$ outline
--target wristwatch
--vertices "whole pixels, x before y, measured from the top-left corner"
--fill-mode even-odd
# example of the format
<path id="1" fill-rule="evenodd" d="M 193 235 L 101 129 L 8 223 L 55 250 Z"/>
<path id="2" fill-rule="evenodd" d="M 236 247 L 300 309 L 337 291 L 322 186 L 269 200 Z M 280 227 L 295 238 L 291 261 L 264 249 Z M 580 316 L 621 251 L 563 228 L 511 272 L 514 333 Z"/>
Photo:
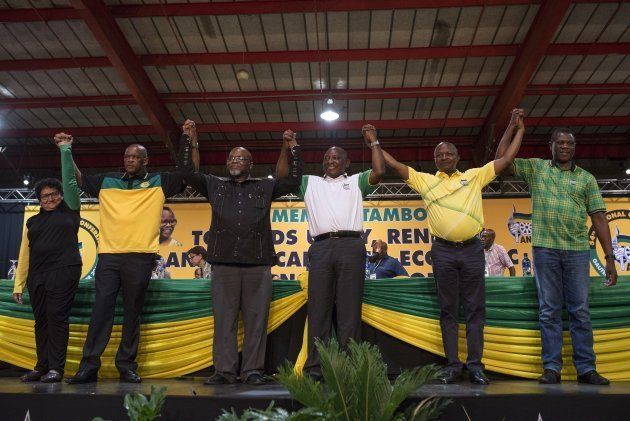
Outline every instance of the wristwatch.
<path id="1" fill-rule="evenodd" d="M 370 143 L 369 147 L 371 148 L 377 145 L 381 145 L 380 144 L 379 140 L 375 140 L 375 141 Z"/>

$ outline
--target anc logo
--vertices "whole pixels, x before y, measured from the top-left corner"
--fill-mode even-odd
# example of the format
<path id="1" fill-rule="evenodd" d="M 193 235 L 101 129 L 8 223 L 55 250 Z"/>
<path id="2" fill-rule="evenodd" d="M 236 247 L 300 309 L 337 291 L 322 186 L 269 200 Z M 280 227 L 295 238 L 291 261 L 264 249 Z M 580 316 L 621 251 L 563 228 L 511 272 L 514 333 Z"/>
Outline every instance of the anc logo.
<path id="1" fill-rule="evenodd" d="M 87 219 L 81 218 L 80 223 L 80 227 L 78 233 L 78 238 L 79 242 L 78 246 L 81 254 L 83 265 L 81 279 L 94 279 L 94 272 L 98 258 L 97 247 L 98 245 L 99 231 L 98 227 Z"/>
<path id="2" fill-rule="evenodd" d="M 618 272 L 627 272 L 630 268 L 630 209 L 618 209 L 606 213 L 606 218 L 609 224 L 612 238 L 613 251 Z M 590 260 L 591 264 L 601 276 L 605 276 L 605 259 L 603 250 L 598 240 L 594 227 L 589 228 Z"/>
<path id="3" fill-rule="evenodd" d="M 532 224 L 531 220 L 532 214 L 520 213 L 516 212 L 515 206 L 513 204 L 513 210 L 507 221 L 508 230 L 515 240 L 515 243 L 531 243 L 532 231 Z"/>

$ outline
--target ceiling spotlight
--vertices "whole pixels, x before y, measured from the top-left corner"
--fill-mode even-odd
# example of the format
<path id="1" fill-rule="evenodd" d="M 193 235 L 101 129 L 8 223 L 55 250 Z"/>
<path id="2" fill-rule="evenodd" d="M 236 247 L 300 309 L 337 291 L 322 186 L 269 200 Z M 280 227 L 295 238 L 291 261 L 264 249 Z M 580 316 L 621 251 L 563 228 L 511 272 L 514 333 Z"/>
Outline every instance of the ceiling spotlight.
<path id="1" fill-rule="evenodd" d="M 32 176 L 27 174 L 27 175 L 24 176 L 23 180 L 23 184 L 25 187 L 30 185 L 32 181 Z"/>
<path id="2" fill-rule="evenodd" d="M 272 179 L 274 178 L 273 171 L 274 173 L 274 169 L 272 168 L 267 168 L 267 172 L 268 172 L 267 178 Z"/>
<path id="3" fill-rule="evenodd" d="M 236 78 L 239 80 L 247 80 L 251 77 L 250 76 L 249 72 L 245 69 L 239 69 L 236 73 Z"/>
<path id="4" fill-rule="evenodd" d="M 328 97 L 320 115 L 321 118 L 326 121 L 335 121 L 340 117 L 339 113 L 334 105 L 334 101 L 332 97 Z"/>
<path id="5" fill-rule="evenodd" d="M 630 175 L 630 168 L 629 168 L 625 170 L 625 174 L 628 175 Z"/>

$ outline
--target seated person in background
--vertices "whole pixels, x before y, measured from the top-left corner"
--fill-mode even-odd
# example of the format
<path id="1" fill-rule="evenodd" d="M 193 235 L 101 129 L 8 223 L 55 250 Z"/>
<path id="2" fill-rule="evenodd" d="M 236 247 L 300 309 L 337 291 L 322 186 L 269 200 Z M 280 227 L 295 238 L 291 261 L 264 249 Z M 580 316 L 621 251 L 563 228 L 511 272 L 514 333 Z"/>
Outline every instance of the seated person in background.
<path id="1" fill-rule="evenodd" d="M 154 261 L 154 264 L 151 275 L 151 279 L 171 279 L 171 274 L 166 268 L 166 263 L 164 259 L 161 255 L 157 254 Z"/>
<path id="2" fill-rule="evenodd" d="M 201 269 L 201 276 L 198 278 L 202 278 L 211 279 L 211 264 L 206 261 L 206 249 L 201 246 L 196 246 L 188 250 L 188 258 L 191 266 Z M 197 278 L 197 271 L 195 271 L 195 278 Z"/>
<path id="3" fill-rule="evenodd" d="M 387 254 L 387 243 L 379 239 L 372 242 L 372 254 L 368 256 L 368 263 L 367 268 L 369 271 L 369 279 L 374 279 L 393 278 L 397 276 L 409 276 L 407 272 L 398 260 L 392 257 Z"/>
<path id="4" fill-rule="evenodd" d="M 484 229 L 480 235 L 483 244 L 485 256 L 485 276 L 504 276 L 505 268 L 509 269 L 510 276 L 515 276 L 515 270 L 514 265 L 505 248 L 498 244 L 494 243 L 496 235 L 494 230 L 490 229 Z"/>

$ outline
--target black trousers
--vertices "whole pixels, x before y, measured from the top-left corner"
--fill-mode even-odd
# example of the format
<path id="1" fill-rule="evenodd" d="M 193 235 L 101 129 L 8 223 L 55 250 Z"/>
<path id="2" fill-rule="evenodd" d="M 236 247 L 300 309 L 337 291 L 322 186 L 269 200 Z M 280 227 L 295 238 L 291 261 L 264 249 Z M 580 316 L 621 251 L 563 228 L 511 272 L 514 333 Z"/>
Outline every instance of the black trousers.
<path id="1" fill-rule="evenodd" d="M 238 365 L 238 351 L 237 340 L 239 311 L 242 312 L 244 335 L 242 353 L 242 363 L 240 371 L 241 380 L 246 380 L 248 376 L 255 373 L 260 374 L 264 372 L 268 317 L 272 291 L 272 283 L 270 267 L 260 265 L 250 266 L 228 265 L 213 264 L 211 280 L 214 320 L 213 357 L 215 370 L 229 380 L 233 382 L 239 374 Z"/>
<path id="2" fill-rule="evenodd" d="M 343 347 L 347 346 L 350 339 L 360 342 L 361 338 L 361 318 L 362 304 L 365 276 L 365 263 L 366 253 L 365 244 L 362 238 L 345 237 L 341 238 L 332 238 L 314 242 L 309 249 L 308 253 L 310 266 L 308 288 L 308 356 L 304 369 L 308 372 L 317 373 L 321 371 L 319 354 L 315 348 L 315 338 L 325 342 L 330 339 L 333 322 L 333 313 L 335 312 L 335 329 L 339 343 Z"/>
<path id="3" fill-rule="evenodd" d="M 44 373 L 50 370 L 55 370 L 63 374 L 66 360 L 67 349 L 69 334 L 69 320 L 70 312 L 81 274 L 81 265 L 74 265 L 31 275 L 27 278 L 27 287 L 35 320 L 34 324 L 37 360 L 35 370 Z"/>
<path id="4" fill-rule="evenodd" d="M 483 369 L 482 359 L 484 339 L 483 335 L 485 319 L 485 280 L 484 275 L 485 258 L 481 241 L 477 241 L 462 247 L 456 247 L 434 242 L 432 246 L 433 269 L 440 308 L 440 324 L 442 332 L 442 340 L 449 368 L 460 372 L 463 366 L 458 356 L 458 317 L 460 301 L 463 307 L 466 324 L 466 337 L 468 354 L 466 363 L 468 370 L 476 370 Z"/>
<path id="5" fill-rule="evenodd" d="M 114 320 L 115 303 L 120 289 L 122 289 L 123 301 L 123 319 L 122 336 L 116 357 L 115 364 L 120 372 L 137 369 L 136 359 L 140 334 L 140 317 L 144 302 L 145 293 L 149 283 L 155 256 L 153 253 L 123 253 L 119 254 L 99 254 L 99 258 L 95 272 L 95 301 L 88 330 L 86 341 L 83 348 L 83 356 L 79 369 L 90 372 L 98 371 L 101 365 L 101 356 L 109 341 Z"/>

